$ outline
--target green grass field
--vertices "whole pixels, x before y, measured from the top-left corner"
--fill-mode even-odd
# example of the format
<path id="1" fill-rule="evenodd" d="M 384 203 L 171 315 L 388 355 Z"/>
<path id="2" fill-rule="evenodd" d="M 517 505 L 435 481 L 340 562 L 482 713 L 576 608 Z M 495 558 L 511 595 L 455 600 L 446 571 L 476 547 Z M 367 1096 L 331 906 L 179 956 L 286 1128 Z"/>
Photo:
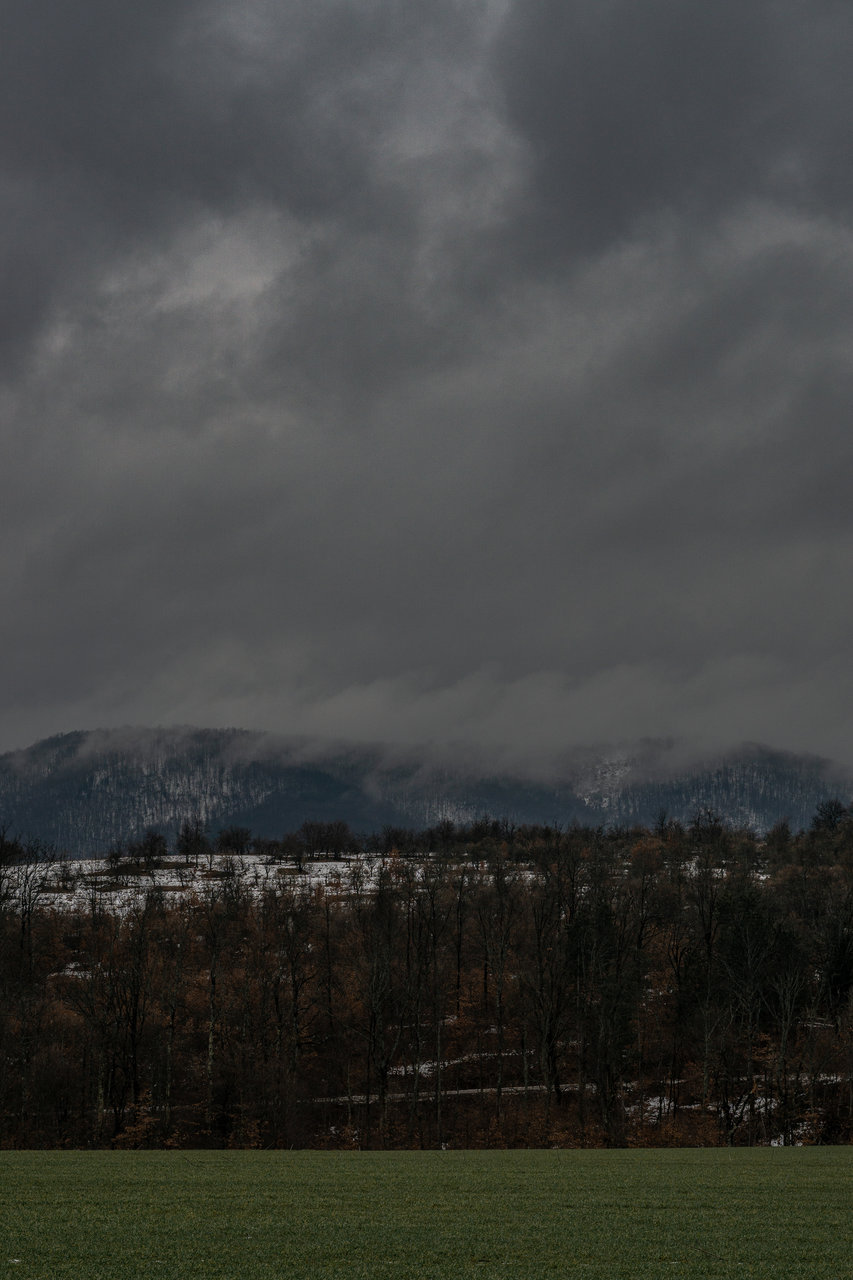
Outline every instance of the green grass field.
<path id="1" fill-rule="evenodd" d="M 261 1278 L 404 1277 L 420 1280 L 480 1276 L 525 1280 L 541 1277 L 655 1278 L 666 1277 L 849 1280 L 853 1277 L 853 1148 L 804 1149 L 396 1153 L 180 1152 L 0 1153 L 0 1275 L 23 1280 L 132 1280 L 137 1277 Z"/>

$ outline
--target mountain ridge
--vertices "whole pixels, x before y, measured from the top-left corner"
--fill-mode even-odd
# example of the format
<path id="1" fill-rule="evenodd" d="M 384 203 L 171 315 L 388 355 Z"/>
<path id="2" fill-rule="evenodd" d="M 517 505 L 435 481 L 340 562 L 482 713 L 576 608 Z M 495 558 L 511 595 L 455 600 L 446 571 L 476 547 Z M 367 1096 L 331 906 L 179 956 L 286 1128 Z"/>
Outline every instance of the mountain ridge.
<path id="1" fill-rule="evenodd" d="M 199 816 L 211 830 L 241 824 L 258 835 L 276 838 L 307 820 L 346 820 L 354 830 L 368 832 L 393 824 L 423 829 L 445 819 L 466 823 L 486 813 L 516 822 L 604 825 L 652 825 L 663 811 L 669 818 L 687 822 L 699 811 L 711 809 L 729 823 L 763 831 L 785 818 L 795 827 L 807 826 L 820 802 L 853 797 L 853 774 L 829 760 L 749 744 L 715 755 L 682 753 L 672 741 L 645 741 L 629 747 L 570 751 L 539 773 L 454 748 L 402 748 L 377 744 L 331 743 L 238 729 L 181 727 L 78 730 L 44 739 L 29 747 L 0 755 L 0 823 L 11 834 L 48 843 L 76 857 L 101 853 L 152 828 L 173 836 L 184 819 Z"/>

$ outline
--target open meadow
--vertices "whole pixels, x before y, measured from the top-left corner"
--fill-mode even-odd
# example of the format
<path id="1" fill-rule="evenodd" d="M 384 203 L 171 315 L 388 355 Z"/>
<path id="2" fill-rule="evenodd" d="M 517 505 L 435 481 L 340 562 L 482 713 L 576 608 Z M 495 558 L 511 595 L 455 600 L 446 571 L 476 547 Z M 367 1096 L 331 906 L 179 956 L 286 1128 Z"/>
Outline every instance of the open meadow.
<path id="1" fill-rule="evenodd" d="M 296 1280 L 396 1276 L 422 1280 L 445 1280 L 473 1276 L 528 1280 L 565 1275 L 612 1280 L 658 1280 L 663 1277 L 847 1280 L 853 1273 L 853 1151 L 849 1148 L 630 1151 L 402 1152 L 8 1152 L 0 1154 L 0 1274 L 24 1280 L 128 1280 L 141 1277 L 267 1280 L 285 1276 Z"/>

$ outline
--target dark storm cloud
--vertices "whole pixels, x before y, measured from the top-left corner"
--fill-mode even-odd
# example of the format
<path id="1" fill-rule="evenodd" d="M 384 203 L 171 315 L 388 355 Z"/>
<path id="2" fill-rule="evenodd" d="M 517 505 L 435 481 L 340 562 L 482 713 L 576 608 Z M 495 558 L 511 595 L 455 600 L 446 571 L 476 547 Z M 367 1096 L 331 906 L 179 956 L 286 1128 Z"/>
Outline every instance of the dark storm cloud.
<path id="1" fill-rule="evenodd" d="M 4 266 L 8 278 L 0 334 L 28 332 L 53 290 L 82 257 L 127 248 L 131 239 L 159 234 L 195 209 L 225 214 L 264 201 L 301 218 L 336 217 L 375 226 L 378 217 L 404 217 L 405 193 L 374 179 L 371 149 L 399 90 L 400 60 L 409 50 L 453 40 L 463 26 L 451 6 L 433 5 L 422 18 L 395 4 L 365 6 L 362 14 L 348 4 L 231 7 L 192 0 L 163 4 L 94 3 L 81 12 L 58 0 L 38 0 L 7 15 L 0 55 L 0 153 L 8 211 Z"/>
<path id="2" fill-rule="evenodd" d="M 73 7 L 40 0 L 5 10 L 0 65 L 0 417 L 3 445 L 3 743 L 96 723 L 224 723 L 338 737 L 480 741 L 532 760 L 570 743 L 671 733 L 724 743 L 746 738 L 849 755 L 850 518 L 853 247 L 848 196 L 851 19 L 845 5 L 526 2 L 183 3 Z"/>
<path id="3" fill-rule="evenodd" d="M 525 194 L 529 235 L 536 229 L 546 240 L 548 255 L 591 250 L 629 233 L 639 220 L 670 210 L 698 223 L 748 195 L 849 215 L 851 196 L 849 158 L 853 132 L 853 90 L 845 70 L 853 40 L 853 12 L 834 1 L 812 5 L 793 0 L 722 1 L 711 6 L 699 0 L 608 0 L 596 6 L 586 0 L 536 0 L 515 6 L 502 42 L 501 60 L 510 117 L 531 146 L 531 183 Z"/>

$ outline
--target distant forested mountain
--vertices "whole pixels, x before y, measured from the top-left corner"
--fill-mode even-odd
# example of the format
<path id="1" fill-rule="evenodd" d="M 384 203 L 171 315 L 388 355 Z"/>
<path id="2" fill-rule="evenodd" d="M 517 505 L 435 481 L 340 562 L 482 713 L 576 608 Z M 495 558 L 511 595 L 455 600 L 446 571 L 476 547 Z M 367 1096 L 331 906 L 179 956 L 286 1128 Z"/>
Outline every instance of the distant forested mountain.
<path id="1" fill-rule="evenodd" d="M 465 823 L 486 813 L 515 822 L 602 825 L 655 824 L 661 815 L 687 822 L 700 810 L 711 809 L 730 823 L 765 830 L 784 817 L 795 828 L 807 826 L 819 803 L 837 797 L 847 804 L 853 796 L 853 779 L 828 761 L 750 746 L 714 759 L 681 763 L 671 744 L 646 743 L 625 751 L 571 753 L 544 783 L 488 766 L 442 762 L 434 751 L 400 753 L 373 746 L 326 747 L 247 731 L 180 728 L 81 731 L 46 739 L 25 750 L 0 755 L 0 823 L 9 834 L 45 841 L 76 856 L 101 853 L 154 827 L 171 837 L 184 820 L 198 815 L 213 834 L 224 826 L 243 825 L 259 836 L 276 838 L 308 821 L 346 820 L 355 831 L 376 831 L 389 824 L 422 829 L 446 819 Z"/>

